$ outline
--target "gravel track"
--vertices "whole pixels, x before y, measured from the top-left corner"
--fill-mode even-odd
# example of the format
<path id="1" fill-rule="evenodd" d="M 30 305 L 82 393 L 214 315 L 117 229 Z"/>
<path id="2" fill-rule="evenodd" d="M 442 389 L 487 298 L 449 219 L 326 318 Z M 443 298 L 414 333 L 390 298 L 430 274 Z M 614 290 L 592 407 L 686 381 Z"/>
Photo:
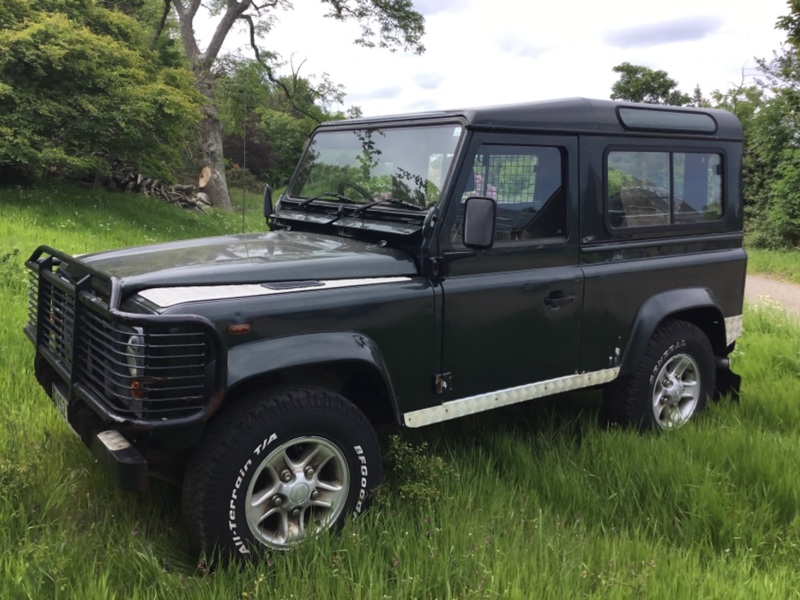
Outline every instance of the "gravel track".
<path id="1" fill-rule="evenodd" d="M 758 275 L 748 275 L 746 279 L 745 296 L 748 301 L 755 304 L 763 302 L 770 302 L 778 305 L 784 308 L 788 312 L 800 316 L 800 284 L 796 284 L 773 279 Z"/>

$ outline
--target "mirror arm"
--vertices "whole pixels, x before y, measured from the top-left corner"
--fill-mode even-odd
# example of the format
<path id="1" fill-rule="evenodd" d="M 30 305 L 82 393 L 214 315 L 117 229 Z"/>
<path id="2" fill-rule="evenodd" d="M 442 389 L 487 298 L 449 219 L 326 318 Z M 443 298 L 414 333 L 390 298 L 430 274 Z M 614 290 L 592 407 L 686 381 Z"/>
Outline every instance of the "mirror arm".
<path id="1" fill-rule="evenodd" d="M 272 193 L 270 186 L 267 184 L 265 184 L 263 194 L 263 214 L 264 218 L 268 221 L 270 216 L 273 212 Z"/>

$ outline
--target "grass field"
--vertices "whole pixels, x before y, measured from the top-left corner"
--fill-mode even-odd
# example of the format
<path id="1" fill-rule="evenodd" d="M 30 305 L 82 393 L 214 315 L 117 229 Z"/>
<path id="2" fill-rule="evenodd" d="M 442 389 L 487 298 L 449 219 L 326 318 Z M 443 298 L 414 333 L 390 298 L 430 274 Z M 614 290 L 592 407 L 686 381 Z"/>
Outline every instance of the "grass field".
<path id="1" fill-rule="evenodd" d="M 744 335 L 732 361 L 743 378 L 742 403 L 718 402 L 695 424 L 669 435 L 654 436 L 601 428 L 597 423 L 598 397 L 590 392 L 520 406 L 385 438 L 387 483 L 378 504 L 336 537 L 324 536 L 260 565 L 209 571 L 186 549 L 177 489 L 155 482 L 148 494 L 132 495 L 116 491 L 86 449 L 59 419 L 32 375 L 32 350 L 24 335 L 26 280 L 21 263 L 38 243 L 49 243 L 71 252 L 241 230 L 241 215 L 189 214 L 140 197 L 54 189 L 0 190 L 0 478 L 0 598 L 113 598 L 336 599 L 425 598 L 800 598 L 800 520 L 797 478 L 800 471 L 800 324 L 771 309 L 746 309 Z M 254 197 L 246 228 L 261 229 L 259 200 Z"/>

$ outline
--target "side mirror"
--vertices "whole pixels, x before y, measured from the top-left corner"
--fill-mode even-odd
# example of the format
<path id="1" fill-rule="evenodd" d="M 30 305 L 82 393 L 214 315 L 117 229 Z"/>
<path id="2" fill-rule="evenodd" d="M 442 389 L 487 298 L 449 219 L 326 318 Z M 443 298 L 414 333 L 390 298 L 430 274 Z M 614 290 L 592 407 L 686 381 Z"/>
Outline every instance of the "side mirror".
<path id="1" fill-rule="evenodd" d="M 263 215 L 265 219 L 269 218 L 273 211 L 272 193 L 270 186 L 266 184 L 263 191 Z"/>
<path id="2" fill-rule="evenodd" d="M 496 202 L 493 198 L 475 196 L 466 198 L 464 212 L 463 243 L 467 248 L 478 249 L 488 249 L 492 247 L 495 235 L 496 217 Z"/>

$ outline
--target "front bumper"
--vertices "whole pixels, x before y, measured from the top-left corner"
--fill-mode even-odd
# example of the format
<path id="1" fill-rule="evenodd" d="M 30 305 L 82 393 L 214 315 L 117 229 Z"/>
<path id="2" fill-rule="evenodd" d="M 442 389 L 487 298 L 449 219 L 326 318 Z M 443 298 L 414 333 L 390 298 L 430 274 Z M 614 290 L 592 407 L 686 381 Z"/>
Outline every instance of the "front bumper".
<path id="1" fill-rule="evenodd" d="M 68 391 L 64 383 L 56 382 L 50 388 L 50 395 L 56 409 L 70 427 L 84 442 L 109 476 L 120 489 L 127 491 L 144 491 L 148 486 L 150 474 L 147 459 L 119 431 L 109 428 L 93 413 L 84 405 L 69 402 L 67 395 Z"/>
<path id="2" fill-rule="evenodd" d="M 117 279 L 95 270 L 76 259 L 42 245 L 25 264 L 31 273 L 28 322 L 24 331 L 36 348 L 35 370 L 37 379 L 62 415 L 104 466 L 120 488 L 138 491 L 146 487 L 149 474 L 147 455 L 152 446 L 159 451 L 180 450 L 195 443 L 205 421 L 220 406 L 226 374 L 226 349 L 220 334 L 210 321 L 197 315 L 166 315 L 130 313 L 121 310 L 121 285 Z"/>
<path id="3" fill-rule="evenodd" d="M 104 430 L 95 435 L 90 447 L 91 451 L 114 482 L 118 488 L 127 491 L 143 491 L 147 488 L 149 480 L 148 463 L 139 451 L 135 448 L 117 430 Z"/>

